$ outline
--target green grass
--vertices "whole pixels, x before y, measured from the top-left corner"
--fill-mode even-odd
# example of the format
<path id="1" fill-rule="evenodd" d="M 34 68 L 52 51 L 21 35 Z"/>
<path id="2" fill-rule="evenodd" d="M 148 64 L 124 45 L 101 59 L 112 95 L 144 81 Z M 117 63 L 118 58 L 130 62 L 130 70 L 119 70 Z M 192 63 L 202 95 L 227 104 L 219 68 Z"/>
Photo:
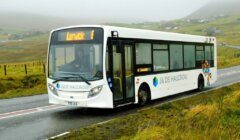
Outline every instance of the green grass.
<path id="1" fill-rule="evenodd" d="M 114 119 L 106 123 L 93 125 L 73 131 L 69 134 L 56 139 L 83 139 L 87 140 L 94 139 L 115 139 L 126 140 L 130 139 L 137 140 L 152 140 L 165 139 L 192 140 L 213 139 L 211 140 L 220 139 L 240 139 L 240 83 L 212 91 L 207 92 L 193 97 L 163 104 L 159 106 L 141 110 L 140 108 L 136 113 Z"/>
<path id="2" fill-rule="evenodd" d="M 227 68 L 228 67 L 240 65 L 240 50 L 238 49 L 226 47 L 218 47 L 218 67 L 219 69 L 223 68 Z"/>
<path id="3" fill-rule="evenodd" d="M 48 43 L 48 34 L 42 34 L 40 35 L 26 38 L 22 41 L 16 41 L 6 42 L 0 43 L 0 54 L 1 52 L 0 59 L 0 64 L 3 63 L 7 63 L 26 62 L 32 61 L 45 60 L 46 58 L 47 49 Z"/>
<path id="4" fill-rule="evenodd" d="M 41 74 L 42 75 L 36 75 L 18 76 L 20 75 L 12 76 L 4 76 L 0 78 L 0 99 L 5 99 L 17 97 L 30 96 L 40 94 L 45 94 L 47 93 L 46 86 L 46 79 L 45 75 Z"/>
<path id="5" fill-rule="evenodd" d="M 240 15 L 236 15 L 238 16 L 232 16 L 220 18 L 206 23 L 200 23 L 192 24 L 186 25 L 188 24 L 182 25 L 180 23 L 180 28 L 177 32 L 189 33 L 192 34 L 203 35 L 207 35 L 205 31 L 207 29 L 210 27 L 215 27 L 220 30 L 221 30 L 221 33 L 219 34 L 213 35 L 217 37 L 219 43 L 220 42 L 226 42 L 229 44 L 236 45 L 240 45 L 240 39 L 239 41 L 240 35 L 240 19 L 239 21 Z"/>

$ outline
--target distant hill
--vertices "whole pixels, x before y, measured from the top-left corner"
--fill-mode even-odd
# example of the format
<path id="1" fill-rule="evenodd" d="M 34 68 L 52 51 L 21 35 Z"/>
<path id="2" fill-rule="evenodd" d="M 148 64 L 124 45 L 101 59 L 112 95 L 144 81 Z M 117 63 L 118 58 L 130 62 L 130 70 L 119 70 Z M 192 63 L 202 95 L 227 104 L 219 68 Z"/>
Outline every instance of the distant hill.
<path id="1" fill-rule="evenodd" d="M 228 16 L 235 15 L 240 13 L 240 0 L 213 0 L 213 1 L 206 5 L 201 8 L 195 12 L 185 18 L 192 19 L 206 19 L 215 17 Z"/>
<path id="2" fill-rule="evenodd" d="M 1 27 L 6 28 L 11 28 L 33 30 L 31 29 L 38 30 L 48 30 L 59 27 L 64 26 L 74 25 L 78 24 L 82 24 L 87 20 L 81 19 L 67 19 L 55 17 L 41 15 L 25 13 L 16 13 L 12 12 L 0 11 L 0 29 Z"/>
<path id="3" fill-rule="evenodd" d="M 162 22 L 158 22 L 130 23 L 108 23 L 108 25 L 113 25 L 125 27 L 147 29 L 163 31 L 172 32 L 184 33 L 188 34 L 203 35 L 209 36 L 210 35 L 217 37 L 218 43 L 221 44 L 240 45 L 240 12 L 234 12 L 240 9 L 239 1 L 239 3 L 235 1 L 231 4 L 222 2 L 208 5 L 202 8 L 190 16 L 188 16 L 192 18 L 196 17 L 200 18 L 207 18 L 219 16 L 218 18 L 213 18 L 210 20 L 205 20 L 199 19 L 195 20 L 183 19 Z M 79 18 L 74 20 L 72 19 L 64 19 L 53 17 L 42 16 L 38 15 L 34 15 L 22 13 L 6 13 L 0 12 L 0 63 L 18 62 L 22 62 L 45 59 L 46 55 L 49 33 L 44 32 L 30 37 L 26 37 L 20 40 L 1 42 L 1 39 L 6 41 L 6 34 L 1 34 L 1 28 L 9 28 L 4 30 L 4 32 L 8 31 L 13 28 L 37 29 L 38 30 L 45 29 L 49 30 L 60 26 L 64 26 L 80 24 L 87 24 L 83 22 L 91 20 Z M 214 10 L 219 10 L 219 12 L 213 13 L 209 11 L 205 11 L 204 8 Z M 15 30 L 15 34 L 25 35 L 30 32 L 21 32 L 17 34 Z M 225 9 L 217 8 L 221 6 L 227 7 Z M 220 16 L 226 14 L 227 12 L 229 16 Z M 227 8 L 232 10 L 226 10 Z M 29 33 L 35 33 L 34 31 Z M 234 8 L 235 6 L 239 8 Z M 95 22 L 97 21 L 95 18 Z"/>

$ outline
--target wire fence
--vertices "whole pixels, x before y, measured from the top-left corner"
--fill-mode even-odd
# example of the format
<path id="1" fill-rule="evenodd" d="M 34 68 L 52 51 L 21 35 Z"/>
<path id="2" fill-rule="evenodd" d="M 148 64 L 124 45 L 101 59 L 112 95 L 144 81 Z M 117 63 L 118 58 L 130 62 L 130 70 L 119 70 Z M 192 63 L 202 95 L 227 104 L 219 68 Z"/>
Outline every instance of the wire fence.
<path id="1" fill-rule="evenodd" d="M 5 76 L 14 75 L 18 76 L 19 75 L 23 75 L 40 74 L 45 74 L 46 72 L 46 65 L 45 61 L 33 61 L 35 62 L 19 63 L 4 64 L 0 64 L 0 76 Z"/>

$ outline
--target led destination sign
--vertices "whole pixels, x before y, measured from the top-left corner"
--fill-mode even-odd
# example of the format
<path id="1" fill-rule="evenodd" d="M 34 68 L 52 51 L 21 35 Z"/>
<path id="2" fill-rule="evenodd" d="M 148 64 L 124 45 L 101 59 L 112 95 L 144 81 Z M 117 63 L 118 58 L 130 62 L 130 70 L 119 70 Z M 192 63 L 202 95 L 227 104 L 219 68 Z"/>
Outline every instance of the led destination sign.
<path id="1" fill-rule="evenodd" d="M 77 28 L 74 28 L 64 29 L 56 31 L 55 30 L 52 34 L 51 40 L 51 44 L 62 44 L 87 43 L 103 43 L 103 30 L 102 28 L 92 27 L 81 27 Z"/>
<path id="2" fill-rule="evenodd" d="M 58 41 L 85 41 L 94 40 L 94 34 L 95 36 L 94 32 L 95 34 L 94 30 L 89 30 L 85 31 L 72 31 L 62 32 L 58 34 Z"/>

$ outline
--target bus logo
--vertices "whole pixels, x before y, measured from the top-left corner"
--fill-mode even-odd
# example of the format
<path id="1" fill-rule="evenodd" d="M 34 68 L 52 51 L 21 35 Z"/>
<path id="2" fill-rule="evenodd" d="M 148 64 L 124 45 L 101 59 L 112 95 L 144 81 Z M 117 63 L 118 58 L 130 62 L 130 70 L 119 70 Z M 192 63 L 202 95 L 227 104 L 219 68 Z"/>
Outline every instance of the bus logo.
<path id="1" fill-rule="evenodd" d="M 57 90 L 58 89 L 60 88 L 60 84 L 58 82 L 56 85 Z"/>
<path id="2" fill-rule="evenodd" d="M 153 82 L 154 87 L 157 87 L 158 85 L 158 81 L 157 77 L 154 77 Z"/>

